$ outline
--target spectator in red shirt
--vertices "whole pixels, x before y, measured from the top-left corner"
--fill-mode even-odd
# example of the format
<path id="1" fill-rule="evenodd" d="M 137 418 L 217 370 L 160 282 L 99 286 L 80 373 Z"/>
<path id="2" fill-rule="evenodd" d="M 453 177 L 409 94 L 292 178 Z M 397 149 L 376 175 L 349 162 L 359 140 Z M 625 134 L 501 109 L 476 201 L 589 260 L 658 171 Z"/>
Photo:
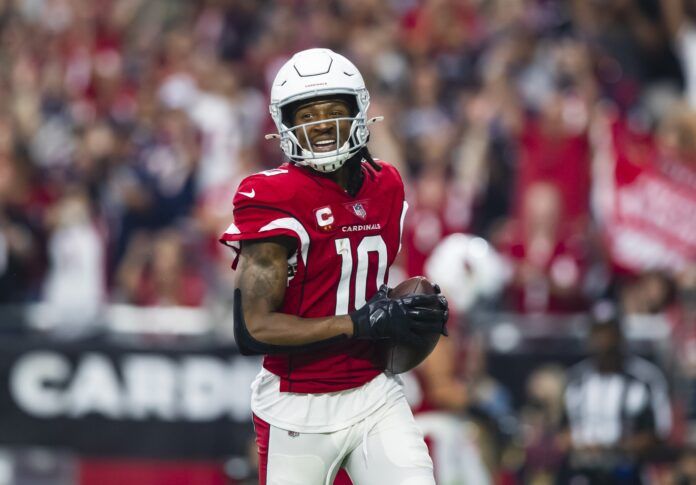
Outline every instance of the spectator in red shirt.
<path id="1" fill-rule="evenodd" d="M 589 140 L 583 124 L 583 119 L 567 120 L 568 111 L 576 110 L 575 116 L 579 118 L 587 115 L 579 111 L 584 109 L 581 104 L 559 96 L 549 100 L 539 120 L 528 120 L 525 124 L 519 140 L 520 154 L 518 180 L 518 198 L 520 202 L 525 199 L 525 193 L 536 183 L 545 181 L 557 185 L 565 210 L 564 216 L 574 220 L 587 217 L 590 180 L 589 173 Z"/>
<path id="2" fill-rule="evenodd" d="M 406 223 L 404 230 L 404 247 L 406 255 L 406 269 L 408 274 L 413 276 L 423 274 L 425 261 L 435 247 L 445 236 L 457 232 L 463 232 L 467 227 L 470 216 L 470 208 L 469 201 L 464 198 L 458 187 L 448 181 L 444 169 L 440 167 L 432 167 L 420 176 L 415 187 L 415 200 L 411 200 L 412 206 L 407 214 Z"/>
<path id="3" fill-rule="evenodd" d="M 521 218 L 512 221 L 503 229 L 498 245 L 501 252 L 511 258 L 514 265 L 514 276 L 508 287 L 506 299 L 511 310 L 525 313 L 570 312 L 586 309 L 582 291 L 582 285 L 587 267 L 587 244 L 580 235 L 571 232 L 565 224 L 565 212 L 560 190 L 553 184 L 540 182 L 533 185 L 525 193 Z"/>

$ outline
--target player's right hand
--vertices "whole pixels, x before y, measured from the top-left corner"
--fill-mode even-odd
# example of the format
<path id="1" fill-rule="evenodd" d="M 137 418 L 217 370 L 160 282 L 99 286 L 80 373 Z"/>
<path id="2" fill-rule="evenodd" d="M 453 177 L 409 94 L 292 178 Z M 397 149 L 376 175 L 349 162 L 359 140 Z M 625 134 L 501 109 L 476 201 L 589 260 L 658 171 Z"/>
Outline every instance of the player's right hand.
<path id="1" fill-rule="evenodd" d="M 350 314 L 353 324 L 353 338 L 362 339 L 384 339 L 391 338 L 398 341 L 418 343 L 421 341 L 420 333 L 442 333 L 448 314 L 447 304 L 441 302 L 440 295 L 418 295 L 392 299 L 388 297 L 389 288 L 383 284 L 379 290 L 364 306 Z"/>

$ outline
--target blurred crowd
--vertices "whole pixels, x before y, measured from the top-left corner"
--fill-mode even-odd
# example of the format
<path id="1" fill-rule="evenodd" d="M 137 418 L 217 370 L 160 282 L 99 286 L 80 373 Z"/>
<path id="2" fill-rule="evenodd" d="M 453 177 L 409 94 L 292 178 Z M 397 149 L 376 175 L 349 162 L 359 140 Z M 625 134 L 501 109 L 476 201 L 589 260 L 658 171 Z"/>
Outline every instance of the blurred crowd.
<path id="1" fill-rule="evenodd" d="M 295 51 L 321 45 L 342 52 L 359 66 L 372 95 L 371 115 L 385 115 L 385 122 L 372 127 L 371 153 L 398 166 L 408 187 L 411 209 L 405 228 L 401 275 L 423 274 L 429 256 L 446 236 L 462 233 L 483 237 L 506 264 L 501 289 L 490 304 L 494 310 L 529 315 L 591 313 L 599 301 L 610 301 L 622 317 L 651 315 L 666 326 L 672 341 L 675 423 L 670 440 L 685 453 L 675 455 L 673 476 L 696 476 L 693 453 L 696 437 L 687 424 L 696 418 L 696 1 L 687 0 L 0 0 L 0 304 L 39 302 L 50 304 L 55 322 L 76 324 L 98 320 L 106 303 L 203 307 L 230 305 L 232 289 L 231 255 L 216 240 L 231 220 L 233 192 L 242 176 L 282 163 L 280 148 L 262 137 L 274 129 L 267 110 L 269 86 L 278 68 Z M 555 466 L 555 457 L 543 452 L 549 429 L 560 426 L 563 370 L 546 368 L 528 384 L 533 404 L 520 415 L 524 453 L 542 469 Z M 479 383 L 470 393 L 498 392 L 473 363 L 462 378 Z M 474 261 L 466 261 L 469 284 L 482 277 Z M 467 355 L 476 355 L 477 339 L 472 334 Z M 521 463 L 509 457 L 499 457 L 498 463 Z"/>

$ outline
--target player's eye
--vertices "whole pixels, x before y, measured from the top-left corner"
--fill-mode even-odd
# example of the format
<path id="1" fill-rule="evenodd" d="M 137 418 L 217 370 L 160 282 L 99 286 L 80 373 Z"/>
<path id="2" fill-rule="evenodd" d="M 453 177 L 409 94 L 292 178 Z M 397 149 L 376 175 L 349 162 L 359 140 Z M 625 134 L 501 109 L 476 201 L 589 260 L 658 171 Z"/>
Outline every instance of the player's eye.
<path id="1" fill-rule="evenodd" d="M 312 114 L 308 113 L 303 113 L 305 114 L 299 114 L 296 118 L 296 122 L 300 122 L 305 123 L 310 122 L 314 119 L 313 118 Z"/>

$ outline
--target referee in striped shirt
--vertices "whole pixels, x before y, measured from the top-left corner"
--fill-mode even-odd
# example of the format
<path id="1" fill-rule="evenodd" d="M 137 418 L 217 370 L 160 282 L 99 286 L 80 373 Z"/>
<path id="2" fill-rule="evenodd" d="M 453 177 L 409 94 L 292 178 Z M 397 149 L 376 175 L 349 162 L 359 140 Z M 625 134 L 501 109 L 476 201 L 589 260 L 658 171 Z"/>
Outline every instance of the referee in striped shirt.
<path id="1" fill-rule="evenodd" d="M 635 485 L 646 483 L 641 478 L 641 463 L 670 432 L 672 419 L 666 379 L 661 371 L 649 361 L 626 353 L 620 324 L 616 318 L 605 322 L 596 321 L 592 324 L 589 340 L 591 356 L 570 369 L 564 397 L 564 432 L 561 438 L 561 446 L 567 450 L 567 458 L 558 476 L 557 484 L 600 484 Z"/>

